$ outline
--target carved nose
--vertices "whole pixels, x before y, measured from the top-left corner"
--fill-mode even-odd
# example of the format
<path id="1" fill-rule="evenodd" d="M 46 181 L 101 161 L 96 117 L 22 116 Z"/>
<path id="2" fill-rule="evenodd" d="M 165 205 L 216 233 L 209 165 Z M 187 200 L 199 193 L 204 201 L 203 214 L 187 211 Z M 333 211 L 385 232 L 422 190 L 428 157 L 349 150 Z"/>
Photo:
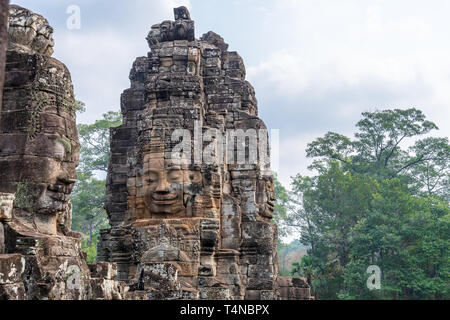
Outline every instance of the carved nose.
<path id="1" fill-rule="evenodd" d="M 66 178 L 59 180 L 67 184 L 72 184 L 77 182 L 77 179 L 69 178 Z"/>
<path id="2" fill-rule="evenodd" d="M 170 191 L 169 188 L 169 183 L 168 183 L 166 178 L 162 178 L 156 189 L 156 192 L 163 193 L 168 193 Z"/>
<path id="3" fill-rule="evenodd" d="M 66 174 L 58 176 L 57 180 L 65 184 L 73 184 L 77 182 L 77 177 L 71 177 L 70 175 Z"/>

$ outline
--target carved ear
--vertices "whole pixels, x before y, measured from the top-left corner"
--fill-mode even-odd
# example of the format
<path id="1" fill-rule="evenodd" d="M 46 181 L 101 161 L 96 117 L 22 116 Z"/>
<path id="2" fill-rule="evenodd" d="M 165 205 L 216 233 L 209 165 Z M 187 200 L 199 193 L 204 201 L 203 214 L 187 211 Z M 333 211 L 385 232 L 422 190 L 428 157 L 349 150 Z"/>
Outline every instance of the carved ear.
<path id="1" fill-rule="evenodd" d="M 184 206 L 188 208 L 188 207 L 192 207 L 194 203 L 194 196 L 192 196 L 188 194 L 184 194 L 184 197 L 183 202 Z"/>

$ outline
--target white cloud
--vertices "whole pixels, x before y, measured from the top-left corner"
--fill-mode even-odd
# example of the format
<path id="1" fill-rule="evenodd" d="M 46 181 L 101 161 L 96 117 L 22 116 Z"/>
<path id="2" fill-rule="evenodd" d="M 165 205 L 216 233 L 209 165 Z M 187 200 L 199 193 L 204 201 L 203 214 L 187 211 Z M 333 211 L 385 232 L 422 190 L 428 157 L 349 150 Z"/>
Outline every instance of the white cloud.
<path id="1" fill-rule="evenodd" d="M 416 1 L 336 1 L 305 1 L 279 0 L 267 8 L 272 14 L 264 18 L 270 19 L 270 27 L 261 31 L 266 33 L 268 44 L 257 62 L 247 67 L 249 80 L 254 84 L 264 119 L 271 128 L 274 124 L 289 131 L 287 135 L 281 135 L 281 144 L 289 151 L 285 170 L 281 162 L 281 169 L 289 173 L 280 173 L 285 183 L 288 175 L 306 171 L 307 163 L 304 158 L 305 139 L 310 138 L 308 142 L 330 130 L 353 136 L 355 124 L 362 112 L 386 108 L 404 108 L 417 107 L 423 110 L 428 119 L 435 122 L 442 129 L 435 135 L 450 136 L 448 121 L 450 117 L 450 47 L 447 40 L 448 20 L 438 9 L 450 6 L 441 1 L 430 8 Z M 298 165 L 292 159 L 301 159 Z"/>
<path id="2" fill-rule="evenodd" d="M 124 6 L 119 3 L 120 6 L 127 9 L 129 13 L 133 13 L 130 16 L 143 18 L 151 23 L 149 24 L 155 24 L 161 21 L 169 19 L 173 19 L 173 8 L 181 6 L 186 6 L 190 11 L 192 7 L 190 0 L 154 0 L 150 1 L 146 0 L 133 0 L 133 2 L 125 1 L 128 3 Z"/>
<path id="3" fill-rule="evenodd" d="M 152 25 L 167 19 L 173 19 L 173 8 L 183 5 L 190 8 L 191 4 L 189 0 L 158 0 L 154 1 L 136 0 L 132 5 L 117 1 L 112 3 L 108 9 L 109 18 L 100 22 L 85 20 L 80 31 L 72 31 L 60 28 L 55 31 L 55 57 L 59 59 L 66 64 L 71 72 L 76 96 L 80 100 L 86 103 L 86 112 L 78 117 L 79 122 L 90 123 L 100 118 L 102 114 L 108 111 L 120 109 L 120 94 L 130 86 L 128 77 L 132 64 L 137 57 L 147 55 L 149 48 L 145 38 Z M 81 5 L 83 19 L 89 19 L 89 14 L 94 10 L 100 10 L 91 4 Z M 123 10 L 127 20 L 116 24 L 116 15 Z"/>
<path id="4" fill-rule="evenodd" d="M 311 175 L 311 172 L 306 169 L 312 163 L 311 159 L 306 158 L 306 152 L 307 144 L 311 142 L 321 134 L 309 134 L 302 134 L 284 139 L 280 141 L 280 157 L 279 161 L 280 165 L 277 174 L 278 179 L 285 187 L 290 188 L 291 178 L 297 174 L 307 175 Z"/>
<path id="5" fill-rule="evenodd" d="M 319 96 L 323 96 L 332 91 L 342 91 L 352 88 L 357 93 L 358 87 L 368 82 L 372 82 L 390 88 L 403 90 L 402 87 L 408 87 L 417 82 L 427 73 L 427 69 L 418 61 L 405 57 L 391 57 L 383 59 L 367 56 L 363 53 L 350 50 L 337 52 L 333 55 L 322 55 L 318 58 L 291 51 L 282 50 L 273 54 L 267 59 L 254 66 L 248 68 L 248 76 L 251 81 L 261 83 L 274 89 L 276 94 L 293 99 L 297 98 L 304 94 Z M 426 79 L 431 81 L 434 79 Z"/>
<path id="6" fill-rule="evenodd" d="M 87 111 L 78 118 L 79 122 L 91 122 L 100 118 L 102 114 L 110 110 L 120 110 L 120 93 L 130 86 L 128 77 L 134 58 L 147 54 L 145 38 L 139 42 L 134 39 L 128 39 L 122 35 L 109 30 L 96 30 L 91 32 L 65 34 L 59 37 L 55 53 L 55 57 L 64 62 L 71 72 L 75 93 L 78 99 L 86 103 Z"/>
<path id="7" fill-rule="evenodd" d="M 44 15 L 55 25 L 56 57 L 67 64 L 72 74 L 77 97 L 87 103 L 87 112 L 79 118 L 79 122 L 92 122 L 107 110 L 118 109 L 120 95 L 129 85 L 128 74 L 135 57 L 146 55 L 149 49 L 144 38 L 152 25 L 173 17 L 173 8 L 182 5 L 189 7 L 197 26 L 197 32 L 215 30 L 222 34 L 232 50 L 237 50 L 244 57 L 249 79 L 255 87 L 260 109 L 260 115 L 270 128 L 279 128 L 281 141 L 280 177 L 287 184 L 290 176 L 302 171 L 305 175 L 308 162 L 304 153 L 307 144 L 330 129 L 351 136 L 361 112 L 384 108 L 418 107 L 441 128 L 439 135 L 450 136 L 448 121 L 450 116 L 450 46 L 448 39 L 450 2 L 446 0 L 434 0 L 432 4 L 417 0 L 347 0 L 343 1 L 327 0 L 264 0 L 221 2 L 207 2 L 203 0 L 159 0 L 107 1 L 78 0 L 82 13 L 82 28 L 78 33 L 65 30 L 65 4 L 72 4 L 72 0 L 40 0 L 16 0 Z"/>

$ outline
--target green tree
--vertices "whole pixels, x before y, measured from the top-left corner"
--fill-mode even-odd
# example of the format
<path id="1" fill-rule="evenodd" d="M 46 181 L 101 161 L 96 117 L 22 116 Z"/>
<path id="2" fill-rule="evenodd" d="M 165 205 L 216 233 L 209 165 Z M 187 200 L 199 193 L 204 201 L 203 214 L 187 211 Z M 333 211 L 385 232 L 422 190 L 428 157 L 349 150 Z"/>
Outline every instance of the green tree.
<path id="1" fill-rule="evenodd" d="M 448 167 L 448 143 L 438 143 L 433 139 L 424 139 L 416 142 L 416 148 L 412 148 L 408 151 L 401 148 L 408 138 L 416 138 L 438 128 L 434 123 L 424 119 L 425 115 L 420 110 L 414 109 L 401 110 L 397 109 L 363 113 L 363 119 L 356 124 L 359 130 L 355 135 L 355 140 L 336 133 L 331 132 L 309 144 L 307 150 L 307 157 L 317 158 L 312 167 L 319 170 L 324 168 L 330 160 L 336 160 L 342 163 L 347 169 L 360 173 L 366 173 L 379 178 L 394 177 L 419 164 L 443 159 L 435 156 L 442 153 L 446 154 Z"/>
<path id="2" fill-rule="evenodd" d="M 438 196 L 450 203 L 450 147 L 448 138 L 428 138 L 418 141 L 409 149 L 416 154 L 428 154 L 428 159 L 419 162 L 415 165 L 410 167 L 408 173 L 412 178 L 416 192 L 423 192 L 425 196 Z"/>
<path id="3" fill-rule="evenodd" d="M 111 111 L 103 115 L 103 119 L 98 120 L 93 124 L 80 124 L 77 126 L 81 145 L 81 159 L 79 169 L 82 172 L 91 173 L 96 171 L 107 172 L 109 156 L 110 128 L 119 126 L 122 122 L 122 118 L 120 112 L 113 112 Z"/>
<path id="4" fill-rule="evenodd" d="M 448 205 L 441 200 L 417 197 L 411 195 L 407 187 L 398 179 L 384 180 L 376 193 L 372 202 L 372 209 L 353 229 L 351 233 L 351 251 L 352 261 L 344 273 L 345 290 L 341 290 L 340 297 L 348 299 L 441 299 L 449 297 L 450 238 L 449 209 Z M 380 267 L 382 272 L 381 291 L 369 291 L 365 284 L 367 276 L 365 272 L 368 265 L 376 265 Z"/>
<path id="5" fill-rule="evenodd" d="M 284 222 L 286 221 L 288 208 L 289 196 L 288 190 L 281 184 L 277 178 L 276 174 L 274 174 L 274 191 L 276 196 L 276 200 L 274 208 L 274 217 L 273 221 L 278 227 L 279 236 L 282 237 L 286 236 L 288 231 Z"/>
<path id="6" fill-rule="evenodd" d="M 315 274 L 317 273 L 315 270 L 314 261 L 313 263 L 314 257 L 312 256 L 307 256 L 309 255 L 302 257 L 301 261 L 299 262 L 294 262 L 292 265 L 291 275 L 294 276 L 298 276 L 307 278 L 307 282 L 311 287 L 312 285 L 313 278 L 315 281 Z"/>
<path id="7" fill-rule="evenodd" d="M 281 276 L 287 276 L 291 275 L 292 271 L 291 267 L 293 262 L 302 258 L 306 251 L 307 247 L 301 243 L 297 239 L 289 243 L 284 243 L 279 239 L 278 246 L 278 257 L 279 271 Z"/>
<path id="8" fill-rule="evenodd" d="M 281 276 L 285 276 L 289 275 L 288 257 L 289 249 L 289 245 L 279 240 L 277 249 L 278 251 L 278 259 L 279 271 Z"/>
<path id="9" fill-rule="evenodd" d="M 367 179 L 359 174 L 348 171 L 344 172 L 340 163 L 332 160 L 327 171 L 315 178 L 304 177 L 299 175 L 292 180 L 291 209 L 288 218 L 288 223 L 300 231 L 302 242 L 310 244 L 311 248 L 307 253 L 314 259 L 309 261 L 311 273 L 314 269 L 315 275 L 308 274 L 312 284 L 314 293 L 321 298 L 335 299 L 340 288 L 342 273 L 350 259 L 350 231 L 360 218 L 368 212 L 374 186 L 374 181 Z M 314 262 L 315 266 L 310 265 Z"/>
<path id="10" fill-rule="evenodd" d="M 106 188 L 104 180 L 100 180 L 86 173 L 80 172 L 78 175 L 78 182 L 72 193 L 73 217 L 72 225 L 73 229 L 79 231 L 88 236 L 88 240 L 87 244 L 90 248 L 95 242 L 96 238 L 99 229 L 107 227 L 108 223 L 105 211 L 103 207 L 105 199 Z"/>
<path id="11" fill-rule="evenodd" d="M 96 254 L 96 246 L 100 229 L 106 228 L 108 224 L 106 212 L 104 208 L 104 204 L 106 196 L 106 181 L 104 177 L 107 171 L 109 155 L 109 147 L 110 127 L 116 127 L 122 123 L 120 112 L 109 112 L 104 114 L 102 120 L 96 120 L 94 124 L 79 124 L 78 129 L 81 146 L 80 159 L 80 164 L 78 168 L 78 180 L 72 193 L 73 215 L 73 229 L 86 235 L 88 239 L 84 239 L 82 243 L 83 249 L 88 255 L 88 262 L 94 262 Z"/>
<path id="12" fill-rule="evenodd" d="M 75 111 L 79 113 L 82 113 L 86 111 L 84 102 L 77 100 L 75 102 Z"/>
<path id="13" fill-rule="evenodd" d="M 301 242 L 312 245 L 307 256 L 293 265 L 293 272 L 309 278 L 314 295 L 321 299 L 449 299 L 449 190 L 450 150 L 448 138 L 418 138 L 438 128 L 435 124 L 426 120 L 422 112 L 416 109 L 401 110 L 397 109 L 363 113 L 363 119 L 356 124 L 358 131 L 353 139 L 331 132 L 309 144 L 306 154 L 315 160 L 310 168 L 316 170 L 317 175 L 312 177 L 296 176 L 292 181 L 292 190 L 289 194 L 288 209 L 284 223 L 300 233 Z M 366 284 L 368 276 L 366 270 L 369 265 L 378 265 L 382 271 L 382 289 L 370 291 Z M 408 138 L 416 140 L 410 148 L 404 148 Z"/>

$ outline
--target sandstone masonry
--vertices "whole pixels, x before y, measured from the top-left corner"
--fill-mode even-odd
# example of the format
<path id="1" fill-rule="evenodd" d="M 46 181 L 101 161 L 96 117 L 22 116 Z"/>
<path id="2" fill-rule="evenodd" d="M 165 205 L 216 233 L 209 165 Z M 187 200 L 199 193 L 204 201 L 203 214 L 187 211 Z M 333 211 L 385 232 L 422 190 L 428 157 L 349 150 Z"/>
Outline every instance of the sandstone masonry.
<path id="1" fill-rule="evenodd" d="M 165 21 L 152 27 L 147 39 L 151 50 L 147 56 L 137 58 L 130 73 L 131 87 L 122 94 L 123 125 L 111 130 L 111 150 L 107 184 L 107 198 L 106 207 L 112 228 L 103 231 L 98 249 L 98 260 L 118 263 L 119 279 L 131 284 L 131 294 L 144 299 L 288 299 L 309 298 L 309 287 L 292 295 L 293 282 L 282 280 L 282 291 L 278 282 L 277 245 L 277 229 L 272 220 L 275 199 L 272 174 L 269 163 L 265 160 L 268 156 L 267 136 L 258 138 L 266 142 L 254 144 L 251 139 L 242 139 L 236 143 L 219 139 L 229 131 L 264 132 L 265 124 L 258 117 L 258 109 L 253 86 L 245 80 L 246 72 L 242 58 L 235 52 L 228 51 L 228 46 L 219 35 L 209 32 L 196 40 L 194 24 L 186 7 L 175 8 L 175 21 Z M 188 137 L 203 136 L 204 140 L 200 149 L 210 151 L 209 156 L 217 158 L 212 163 L 198 162 L 196 146 L 188 143 L 178 162 L 174 161 L 174 151 L 180 142 L 173 135 L 182 128 Z M 230 152 L 234 154 L 244 153 L 245 160 L 255 156 L 256 162 L 235 163 L 223 160 Z M 218 149 L 228 151 L 221 154 Z M 263 151 L 257 150 L 262 145 Z"/>

